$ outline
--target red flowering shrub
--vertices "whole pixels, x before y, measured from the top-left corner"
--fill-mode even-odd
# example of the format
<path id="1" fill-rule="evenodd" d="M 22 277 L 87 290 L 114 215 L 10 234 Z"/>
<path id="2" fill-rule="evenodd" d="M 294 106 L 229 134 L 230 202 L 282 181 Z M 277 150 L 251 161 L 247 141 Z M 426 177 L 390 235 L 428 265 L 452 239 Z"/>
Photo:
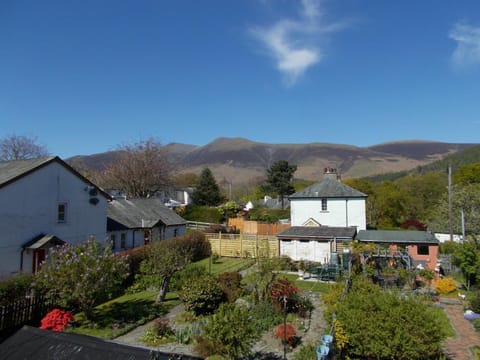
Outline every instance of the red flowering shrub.
<path id="1" fill-rule="evenodd" d="M 289 345 L 294 346 L 295 346 L 297 342 L 296 331 L 292 324 L 287 323 L 285 327 L 284 324 L 280 324 L 277 328 L 275 335 L 278 338 L 283 342 L 285 340 Z"/>
<path id="2" fill-rule="evenodd" d="M 55 331 L 63 331 L 70 323 L 74 321 L 73 315 L 69 312 L 58 309 L 54 309 L 47 314 L 41 321 L 40 329 L 43 329 Z"/>

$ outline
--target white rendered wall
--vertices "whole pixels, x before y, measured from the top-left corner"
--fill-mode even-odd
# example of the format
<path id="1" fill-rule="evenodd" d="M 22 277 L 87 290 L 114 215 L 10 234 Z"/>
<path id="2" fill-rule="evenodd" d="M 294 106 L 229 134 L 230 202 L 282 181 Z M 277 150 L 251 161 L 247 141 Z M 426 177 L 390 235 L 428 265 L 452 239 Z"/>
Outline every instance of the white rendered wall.
<path id="1" fill-rule="evenodd" d="M 8 275 L 20 271 L 20 262 L 22 245 L 42 233 L 54 235 L 70 244 L 78 244 L 92 236 L 102 243 L 105 239 L 106 227 L 107 199 L 101 195 L 95 196 L 100 200 L 96 206 L 89 203 L 91 197 L 86 189 L 88 184 L 56 162 L 53 162 L 0 189 L 0 275 Z M 57 208 L 59 202 L 67 203 L 66 223 L 57 223 Z M 32 261 L 24 252 L 24 272 L 31 271 Z"/>
<path id="2" fill-rule="evenodd" d="M 291 199 L 290 205 L 291 211 L 291 226 L 303 226 L 309 219 L 313 219 L 323 226 L 335 226 L 339 227 L 356 226 L 358 230 L 366 230 L 365 199 L 361 198 L 345 199 L 327 198 L 327 211 L 322 211 L 322 203 L 321 199 Z"/>
<path id="3" fill-rule="evenodd" d="M 326 241 L 307 241 L 291 240 L 289 241 L 280 241 L 280 255 L 285 256 L 289 256 L 292 260 L 297 261 L 303 260 L 315 262 L 320 263 L 328 263 L 330 260 L 330 242 Z"/>

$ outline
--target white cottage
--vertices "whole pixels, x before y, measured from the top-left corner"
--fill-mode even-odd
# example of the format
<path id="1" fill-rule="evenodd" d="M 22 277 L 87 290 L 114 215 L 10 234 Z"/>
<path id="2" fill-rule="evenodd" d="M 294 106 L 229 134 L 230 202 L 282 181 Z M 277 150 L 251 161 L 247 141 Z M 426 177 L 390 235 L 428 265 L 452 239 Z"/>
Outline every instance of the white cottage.
<path id="1" fill-rule="evenodd" d="M 184 235 L 186 231 L 186 226 L 187 222 L 173 210 L 165 206 L 161 198 L 155 197 L 153 198 L 134 198 L 130 199 L 122 198 L 116 198 L 108 205 L 108 220 L 107 224 L 108 236 L 110 240 L 114 251 L 120 251 L 140 246 L 146 245 L 151 241 L 163 240 Z"/>
<path id="2" fill-rule="evenodd" d="M 93 237 L 102 242 L 106 239 L 107 205 L 111 197 L 58 157 L 49 157 L 36 159 L 0 162 L 0 277 L 6 277 L 19 272 L 35 272 L 39 264 L 44 258 L 48 248 L 65 242 L 74 245 Z"/>
<path id="3" fill-rule="evenodd" d="M 326 167 L 322 181 L 312 185 L 290 196 L 291 227 L 277 235 L 280 242 L 280 254 L 288 256 L 295 260 L 305 260 L 323 263 L 331 262 L 331 254 L 339 252 L 345 244 L 351 241 L 355 238 L 357 231 L 366 229 L 366 201 L 367 195 L 356 190 L 342 183 L 335 169 Z"/>

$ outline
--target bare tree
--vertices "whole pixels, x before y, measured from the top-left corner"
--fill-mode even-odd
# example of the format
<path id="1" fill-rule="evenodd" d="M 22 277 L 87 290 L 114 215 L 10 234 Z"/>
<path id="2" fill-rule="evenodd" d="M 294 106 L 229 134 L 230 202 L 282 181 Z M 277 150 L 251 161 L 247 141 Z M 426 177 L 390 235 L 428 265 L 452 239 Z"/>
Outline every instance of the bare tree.
<path id="1" fill-rule="evenodd" d="M 30 159 L 35 158 L 46 157 L 51 156 L 45 146 L 38 145 L 36 142 L 38 138 L 34 137 L 21 136 L 14 134 L 7 136 L 0 140 L 0 160 L 4 161 L 19 160 Z"/>
<path id="2" fill-rule="evenodd" d="M 171 185 L 175 167 L 169 157 L 168 150 L 157 141 L 151 138 L 133 144 L 123 145 L 118 148 L 118 154 L 115 160 L 107 166 L 105 173 L 105 185 L 123 192 L 128 196 L 133 197 L 147 197 L 153 195 L 160 190 L 167 188 Z"/>

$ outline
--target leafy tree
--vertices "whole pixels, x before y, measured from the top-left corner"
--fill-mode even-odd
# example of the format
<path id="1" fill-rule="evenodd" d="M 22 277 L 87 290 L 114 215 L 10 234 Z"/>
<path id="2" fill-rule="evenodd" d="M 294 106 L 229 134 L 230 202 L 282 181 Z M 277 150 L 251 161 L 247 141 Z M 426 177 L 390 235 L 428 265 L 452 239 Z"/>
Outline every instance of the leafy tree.
<path id="1" fill-rule="evenodd" d="M 454 183 L 465 184 L 463 185 L 470 184 L 476 184 L 480 183 L 480 163 L 475 163 L 473 164 L 463 165 L 459 167 L 454 176 Z"/>
<path id="2" fill-rule="evenodd" d="M 453 225 L 453 231 L 456 233 L 462 233 L 462 219 L 461 215 L 463 211 L 465 230 L 466 234 L 476 234 L 480 233 L 480 184 L 469 184 L 467 185 L 457 184 L 452 187 L 452 203 Z M 445 232 L 449 227 L 449 208 L 448 193 L 445 193 L 431 212 L 429 223 L 429 227 L 432 231 Z"/>
<path id="3" fill-rule="evenodd" d="M 397 228 L 402 224 L 406 217 L 407 209 L 406 194 L 395 182 L 385 181 L 377 189 L 377 194 L 376 201 L 380 216 L 378 220 L 378 226 L 384 228 Z"/>
<path id="4" fill-rule="evenodd" d="M 146 261 L 147 262 L 143 268 L 144 274 L 149 275 L 154 277 L 158 277 L 160 284 L 160 289 L 157 298 L 158 303 L 163 302 L 168 291 L 173 275 L 182 270 L 191 262 L 209 256 L 211 251 L 210 244 L 206 241 L 204 233 L 198 232 L 193 232 L 184 236 L 155 242 L 151 245 Z"/>
<path id="5" fill-rule="evenodd" d="M 252 346 L 259 337 L 259 332 L 255 323 L 251 318 L 248 308 L 228 303 L 221 305 L 214 315 L 211 316 L 203 328 L 203 337 L 211 344 L 211 348 L 218 354 L 225 356 L 229 359 L 239 359 L 248 356 L 251 352 Z"/>
<path id="6" fill-rule="evenodd" d="M 43 292 L 55 298 L 59 305 L 67 309 L 84 311 L 85 315 L 88 319 L 93 319 L 93 309 L 98 303 L 107 299 L 120 289 L 122 283 L 128 275 L 128 265 L 125 257 L 112 254 L 111 248 L 101 246 L 97 241 L 92 239 L 77 246 L 66 244 L 51 251 L 36 276 L 35 285 Z"/>
<path id="7" fill-rule="evenodd" d="M 428 218 L 428 215 L 432 208 L 445 193 L 447 189 L 447 177 L 442 173 L 426 173 L 426 174 L 406 176 L 396 181 L 396 183 L 400 188 L 405 197 L 406 212 L 405 216 L 410 219 L 414 219 L 422 222 L 426 222 Z"/>
<path id="8" fill-rule="evenodd" d="M 0 160 L 3 161 L 20 160 L 44 157 L 50 156 L 49 152 L 45 146 L 39 145 L 36 143 L 37 139 L 36 137 L 32 138 L 30 137 L 13 134 L 0 139 Z"/>
<path id="9" fill-rule="evenodd" d="M 197 182 L 196 187 L 192 195 L 192 199 L 195 205 L 216 206 L 220 204 L 223 200 L 219 187 L 210 169 L 208 167 L 203 169 Z"/>
<path id="10" fill-rule="evenodd" d="M 458 246 L 456 248 L 454 252 L 454 259 L 456 264 L 462 272 L 466 285 L 467 289 L 469 289 L 471 285 L 480 282 L 480 245 L 476 240 L 472 239 L 468 239 Z"/>
<path id="11" fill-rule="evenodd" d="M 293 175 L 297 169 L 297 165 L 291 165 L 285 160 L 279 160 L 273 164 L 267 171 L 267 179 L 263 187 L 263 188 L 266 193 L 272 191 L 279 195 L 282 203 L 282 210 L 284 207 L 284 197 L 294 193 L 295 189 L 292 183 Z"/>
<path id="12" fill-rule="evenodd" d="M 107 166 L 103 178 L 103 183 L 104 187 L 111 188 L 122 191 L 129 197 L 147 197 L 153 195 L 160 190 L 171 185 L 174 166 L 169 157 L 168 150 L 155 140 L 151 138 L 136 143 L 119 146 L 116 155 L 116 159 Z"/>

